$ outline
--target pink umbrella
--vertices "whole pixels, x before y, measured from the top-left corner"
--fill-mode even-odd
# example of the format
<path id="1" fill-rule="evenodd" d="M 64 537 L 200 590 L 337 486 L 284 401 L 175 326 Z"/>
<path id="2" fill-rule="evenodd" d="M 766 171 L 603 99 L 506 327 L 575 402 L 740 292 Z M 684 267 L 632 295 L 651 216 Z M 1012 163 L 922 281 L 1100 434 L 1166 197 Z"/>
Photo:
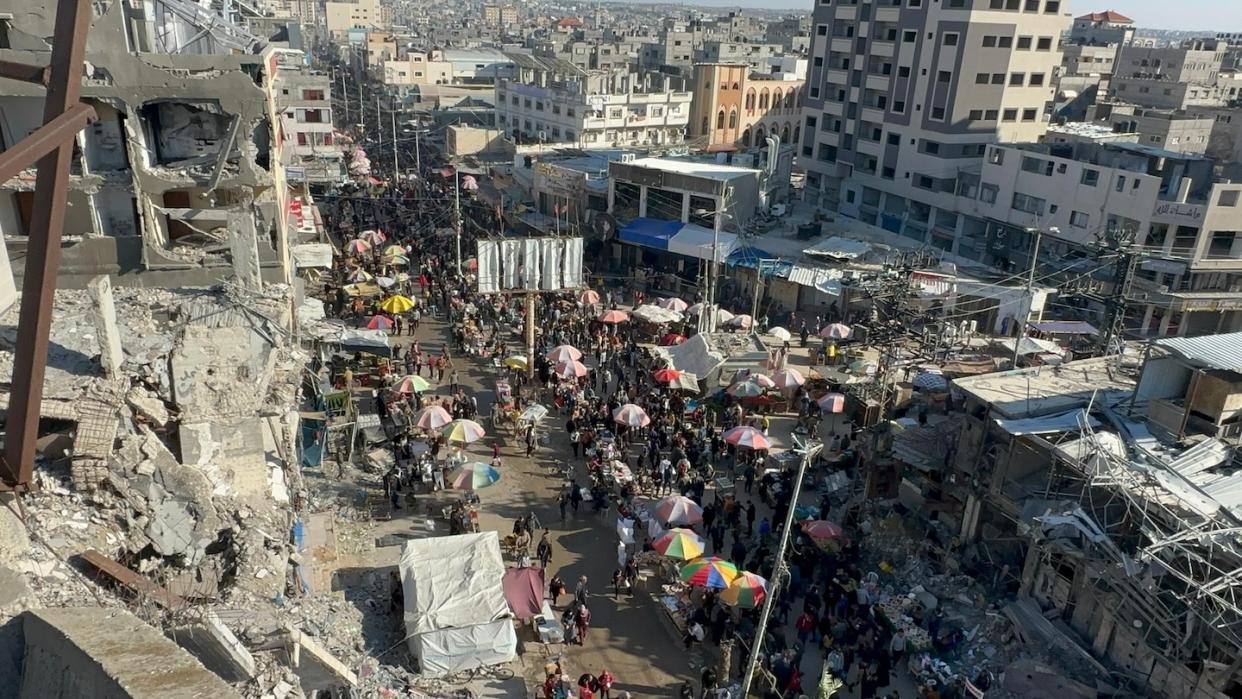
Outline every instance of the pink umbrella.
<path id="1" fill-rule="evenodd" d="M 845 396 L 840 393 L 827 393 L 817 400 L 818 405 L 822 411 L 830 413 L 842 413 L 844 408 Z"/>
<path id="2" fill-rule="evenodd" d="M 813 539 L 841 539 L 846 537 L 845 533 L 842 527 L 836 523 L 824 520 L 806 520 L 801 523 L 802 530 Z"/>
<path id="3" fill-rule="evenodd" d="M 581 351 L 570 345 L 559 345 L 549 352 L 546 356 L 548 360 L 555 363 L 559 363 L 569 361 L 579 361 L 583 356 Z"/>
<path id="4" fill-rule="evenodd" d="M 559 362 L 554 369 L 554 374 L 559 377 L 567 379 L 572 378 L 579 378 L 587 375 L 588 369 L 579 361 L 572 360 Z"/>
<path id="5" fill-rule="evenodd" d="M 376 315 L 370 318 L 366 327 L 372 330 L 386 330 L 390 329 L 394 326 L 394 322 L 386 316 Z"/>
<path id="6" fill-rule="evenodd" d="M 386 241 L 386 236 L 381 230 L 365 230 L 359 236 L 358 238 L 366 241 L 374 246 L 378 246 Z"/>
<path id="7" fill-rule="evenodd" d="M 782 389 L 790 389 L 804 384 L 806 380 L 804 376 L 796 370 L 792 369 L 783 369 L 774 373 L 773 380 L 776 386 Z"/>
<path id="8" fill-rule="evenodd" d="M 348 242 L 346 246 L 347 252 L 358 254 L 364 253 L 369 251 L 372 249 L 372 245 L 367 241 L 359 239 L 355 239 Z"/>
<path id="9" fill-rule="evenodd" d="M 629 314 L 624 311 L 618 310 L 610 310 L 601 314 L 597 319 L 600 322 L 606 324 L 618 324 L 626 322 L 629 320 Z"/>
<path id="10" fill-rule="evenodd" d="M 691 499 L 680 495 L 669 495 L 657 502 L 654 509 L 659 521 L 670 524 L 687 525 L 701 522 L 703 512 L 701 507 Z"/>
<path id="11" fill-rule="evenodd" d="M 417 412 L 415 416 L 415 425 L 420 428 L 427 429 L 439 429 L 451 423 L 453 419 L 449 412 L 439 405 L 428 405 Z"/>
<path id="12" fill-rule="evenodd" d="M 754 449 L 771 449 L 771 441 L 759 430 L 750 426 L 739 426 L 726 431 L 723 436 L 726 442 L 738 447 Z"/>
<path id="13" fill-rule="evenodd" d="M 577 299 L 580 303 L 588 305 L 596 304 L 600 302 L 600 297 L 599 293 L 593 290 L 587 289 L 578 294 Z"/>
<path id="14" fill-rule="evenodd" d="M 820 337 L 828 339 L 848 339 L 852 333 L 852 329 L 847 325 L 839 323 L 832 323 L 821 329 L 819 333 Z"/>
<path id="15" fill-rule="evenodd" d="M 640 427 L 647 426 L 651 421 L 649 417 L 640 406 L 633 404 L 625 404 L 620 407 L 613 413 L 614 421 L 619 424 L 631 427 Z"/>
<path id="16" fill-rule="evenodd" d="M 656 305 L 671 310 L 678 312 L 684 312 L 689 308 L 689 304 L 678 298 L 674 297 L 670 297 L 656 301 Z"/>
<path id="17" fill-rule="evenodd" d="M 771 377 L 761 373 L 753 373 L 746 379 L 766 389 L 778 387 L 776 383 Z"/>

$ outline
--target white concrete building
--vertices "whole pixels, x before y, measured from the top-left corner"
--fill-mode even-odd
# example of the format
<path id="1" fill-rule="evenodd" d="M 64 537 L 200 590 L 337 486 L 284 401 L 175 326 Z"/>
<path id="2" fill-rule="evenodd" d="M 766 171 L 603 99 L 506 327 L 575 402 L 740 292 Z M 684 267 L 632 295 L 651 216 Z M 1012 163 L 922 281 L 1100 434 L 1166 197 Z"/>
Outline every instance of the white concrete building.
<path id="1" fill-rule="evenodd" d="M 342 174 L 343 149 L 335 140 L 332 109 L 331 78 L 328 74 L 303 67 L 282 70 L 277 77 L 277 109 L 281 117 L 280 132 L 284 140 L 282 154 L 285 160 L 286 175 L 291 181 L 330 182 L 338 180 Z"/>

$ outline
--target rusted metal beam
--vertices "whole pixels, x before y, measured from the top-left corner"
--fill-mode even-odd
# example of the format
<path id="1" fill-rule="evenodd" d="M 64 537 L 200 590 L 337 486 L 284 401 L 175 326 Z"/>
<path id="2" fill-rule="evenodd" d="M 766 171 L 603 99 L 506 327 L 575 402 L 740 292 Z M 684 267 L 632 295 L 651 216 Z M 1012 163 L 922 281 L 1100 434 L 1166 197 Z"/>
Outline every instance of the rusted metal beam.
<path id="1" fill-rule="evenodd" d="M 34 84 L 47 85 L 50 77 L 50 66 L 37 66 L 16 62 L 0 60 L 0 76 Z"/>
<path id="2" fill-rule="evenodd" d="M 74 139 L 66 138 L 61 144 L 39 160 L 28 247 L 25 265 L 12 386 L 7 416 L 3 459 L 0 463 L 0 480 L 16 490 L 28 489 L 33 479 L 37 434 L 46 368 L 52 312 L 67 200 Z M 47 93 L 44 108 L 44 125 L 50 124 L 79 104 L 86 39 L 92 17 L 91 0 L 59 0 L 57 4 Z"/>
<path id="3" fill-rule="evenodd" d="M 47 155 L 67 141 L 72 142 L 78 131 L 97 119 L 93 106 L 79 103 L 52 121 L 42 126 L 7 150 L 0 152 L 0 184 L 6 182 Z"/>
<path id="4" fill-rule="evenodd" d="M 150 600 L 167 610 L 175 610 L 187 605 L 185 599 L 173 593 L 124 566 L 94 549 L 90 549 L 79 555 L 80 559 L 123 587 L 140 600 Z"/>

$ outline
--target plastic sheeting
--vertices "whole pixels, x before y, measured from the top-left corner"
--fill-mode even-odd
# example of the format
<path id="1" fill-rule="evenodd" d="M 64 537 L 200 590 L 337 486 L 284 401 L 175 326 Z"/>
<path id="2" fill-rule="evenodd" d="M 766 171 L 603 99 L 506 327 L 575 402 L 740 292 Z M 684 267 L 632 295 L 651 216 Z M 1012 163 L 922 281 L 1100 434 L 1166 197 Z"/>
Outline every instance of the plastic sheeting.
<path id="1" fill-rule="evenodd" d="M 726 360 L 723 354 L 711 349 L 704 334 L 698 334 L 680 345 L 656 348 L 656 352 L 670 361 L 673 368 L 693 374 L 701 380 L 708 376 Z"/>
<path id="2" fill-rule="evenodd" d="M 503 288 L 509 290 L 521 288 L 521 279 L 520 274 L 522 259 L 523 240 L 505 240 L 501 242 L 502 260 L 501 264 Z"/>
<path id="3" fill-rule="evenodd" d="M 561 280 L 561 273 L 564 254 L 563 240 L 548 238 L 540 239 L 540 261 L 542 265 L 542 271 L 541 288 L 546 291 L 558 291 L 562 289 Z"/>
<path id="4" fill-rule="evenodd" d="M 585 283 L 582 264 L 584 252 L 583 239 L 578 237 L 573 237 L 564 240 L 564 257 L 563 284 L 565 288 L 572 289 L 584 287 Z"/>
<path id="5" fill-rule="evenodd" d="M 333 264 L 333 256 L 334 252 L 332 246 L 326 243 L 306 243 L 292 246 L 291 251 L 295 267 L 299 269 L 306 268 L 331 268 Z"/>
<path id="6" fill-rule="evenodd" d="M 478 263 L 477 273 L 478 277 L 478 292 L 483 293 L 494 293 L 501 290 L 501 246 L 497 241 L 485 240 L 478 240 L 476 256 Z"/>
<path id="7" fill-rule="evenodd" d="M 522 271 L 521 288 L 530 291 L 540 290 L 541 267 L 539 263 L 541 247 L 541 240 L 532 238 L 522 240 Z"/>
<path id="8" fill-rule="evenodd" d="M 524 620 L 529 619 L 540 614 L 542 610 L 543 594 L 545 587 L 545 582 L 543 569 L 535 567 L 511 568 L 506 570 L 503 580 L 503 588 L 506 599 L 511 610 L 518 619 Z"/>
<path id="9" fill-rule="evenodd" d="M 713 259 L 713 248 L 716 262 L 723 263 L 739 244 L 737 236 L 731 233 L 721 232 L 717 233 L 710 229 L 691 224 L 686 224 L 673 237 L 669 239 L 667 249 L 671 252 L 709 261 Z"/>
<path id="10" fill-rule="evenodd" d="M 411 650 L 419 659 L 423 675 L 435 677 L 511 660 L 516 655 L 516 636 L 502 585 L 505 568 L 496 531 L 413 540 L 406 543 L 399 564 L 405 603 L 404 621 Z"/>

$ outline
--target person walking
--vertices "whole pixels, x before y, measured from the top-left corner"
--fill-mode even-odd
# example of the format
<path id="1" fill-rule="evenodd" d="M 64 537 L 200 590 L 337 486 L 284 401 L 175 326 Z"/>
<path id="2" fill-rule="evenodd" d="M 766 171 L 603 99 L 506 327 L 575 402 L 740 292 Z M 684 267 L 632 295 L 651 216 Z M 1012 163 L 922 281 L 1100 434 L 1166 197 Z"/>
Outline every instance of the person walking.
<path id="1" fill-rule="evenodd" d="M 584 606 L 589 595 L 588 587 L 587 586 L 588 580 L 587 576 L 583 575 L 579 579 L 574 592 L 574 601 Z"/>
<path id="2" fill-rule="evenodd" d="M 615 677 L 605 668 L 603 668 L 597 678 L 599 689 L 599 699 L 610 699 L 610 694 L 612 687 L 615 682 Z"/>
<path id="3" fill-rule="evenodd" d="M 590 626 L 592 615 L 589 609 L 585 604 L 581 604 L 575 619 L 575 624 L 577 628 L 577 637 L 579 645 L 585 645 L 586 636 Z"/>
<path id="4" fill-rule="evenodd" d="M 536 551 L 536 555 L 543 569 L 547 569 L 552 555 L 552 546 L 549 539 L 549 531 L 545 529 L 537 546 Z"/>

